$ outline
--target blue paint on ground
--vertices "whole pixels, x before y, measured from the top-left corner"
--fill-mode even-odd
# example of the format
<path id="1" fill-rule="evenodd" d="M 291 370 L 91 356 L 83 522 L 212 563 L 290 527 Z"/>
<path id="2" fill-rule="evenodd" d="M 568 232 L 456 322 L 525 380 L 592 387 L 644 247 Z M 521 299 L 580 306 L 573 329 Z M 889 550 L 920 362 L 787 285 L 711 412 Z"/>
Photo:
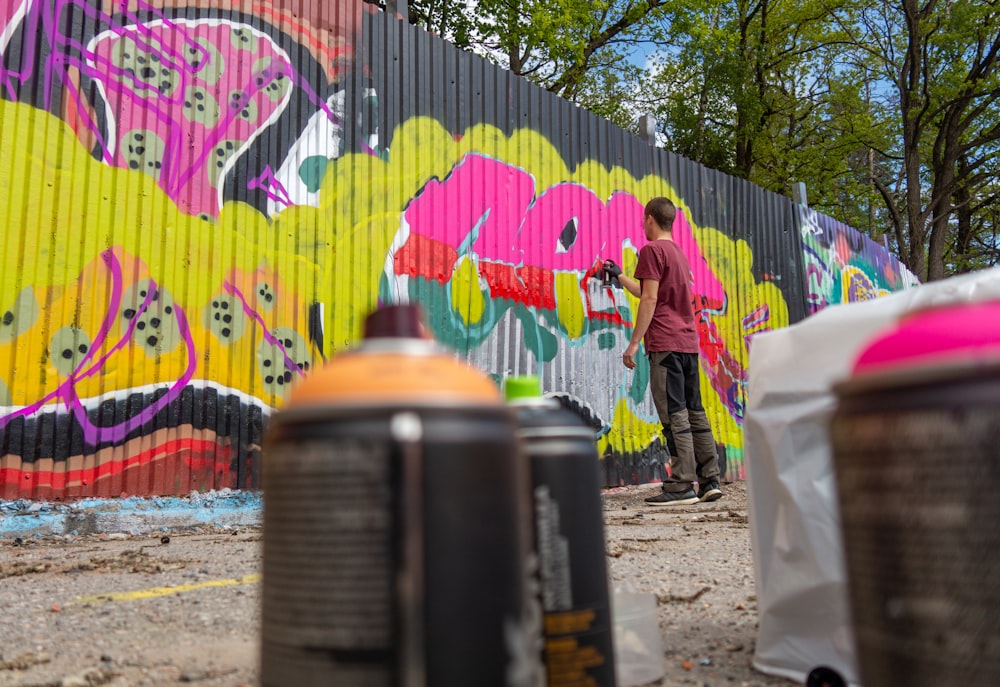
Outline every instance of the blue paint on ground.
<path id="1" fill-rule="evenodd" d="M 161 497 L 89 498 L 69 503 L 59 503 L 21 499 L 10 501 L 0 500 L 0 537 L 97 534 L 121 532 L 138 534 L 197 526 L 233 527 L 261 525 L 262 495 L 258 492 L 224 489 L 201 493 L 194 492 L 184 497 Z"/>

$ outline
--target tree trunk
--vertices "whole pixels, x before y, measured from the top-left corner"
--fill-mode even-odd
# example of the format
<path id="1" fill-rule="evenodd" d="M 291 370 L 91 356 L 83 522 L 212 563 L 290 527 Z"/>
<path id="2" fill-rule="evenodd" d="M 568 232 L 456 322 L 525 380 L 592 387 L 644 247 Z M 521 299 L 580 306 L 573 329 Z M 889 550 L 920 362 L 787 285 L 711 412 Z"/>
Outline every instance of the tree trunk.
<path id="1" fill-rule="evenodd" d="M 907 32 L 907 46 L 897 85 L 900 97 L 900 106 L 902 118 L 903 158 L 903 170 L 906 184 L 905 195 L 905 213 L 907 222 L 909 251 L 902 257 L 910 270 L 922 281 L 927 279 L 926 250 L 925 244 L 927 233 L 925 225 L 926 218 L 922 209 L 920 144 L 921 130 L 920 120 L 926 104 L 922 95 L 922 42 L 920 9 L 917 0 L 902 0 Z"/>
<path id="2" fill-rule="evenodd" d="M 960 184 L 953 197 L 953 205 L 957 223 L 956 241 L 954 247 L 954 268 L 957 273 L 964 273 L 973 269 L 971 251 L 973 234 L 972 227 L 972 218 L 971 195 L 967 187 Z M 968 165 L 967 160 L 963 155 L 957 162 L 957 175 L 960 180 L 968 175 Z"/>

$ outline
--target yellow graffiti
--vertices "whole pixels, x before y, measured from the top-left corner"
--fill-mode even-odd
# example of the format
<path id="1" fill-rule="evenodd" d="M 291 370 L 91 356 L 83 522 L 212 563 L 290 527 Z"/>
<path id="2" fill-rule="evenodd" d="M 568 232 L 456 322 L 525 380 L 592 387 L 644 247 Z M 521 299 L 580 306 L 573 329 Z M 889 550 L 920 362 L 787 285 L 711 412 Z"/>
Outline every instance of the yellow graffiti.
<path id="1" fill-rule="evenodd" d="M 45 399 L 60 401 L 53 395 L 74 373 L 73 392 L 80 399 L 147 385 L 168 385 L 184 377 L 210 379 L 259 398 L 268 405 L 278 405 L 288 389 L 264 373 L 264 363 L 284 357 L 277 340 L 267 341 L 266 331 L 281 329 L 305 363 L 319 355 L 308 342 L 308 305 L 320 279 L 313 265 L 296 253 L 296 243 L 275 233 L 258 211 L 240 203 L 227 203 L 214 223 L 182 213 L 149 175 L 104 165 L 81 148 L 73 132 L 58 118 L 24 104 L 0 102 L 0 119 L 20 133 L 28 144 L 0 146 L 0 184 L 6 187 L 0 277 L 0 311 L 11 311 L 13 336 L 0 338 L 0 370 L 18 379 L 6 378 L 11 404 L 22 405 Z M 137 314 L 144 289 L 156 283 L 159 301 L 145 315 Z M 235 313 L 242 319 L 239 337 L 222 319 Z M 116 288 L 123 299 L 119 312 L 107 312 Z M 131 321 L 133 345 L 123 346 Z M 120 280 L 112 278 L 112 262 L 120 267 Z M 234 292 L 238 292 L 254 315 L 248 315 Z"/>
<path id="2" fill-rule="evenodd" d="M 579 339 L 585 332 L 587 319 L 580 282 L 581 275 L 574 272 L 565 272 L 559 271 L 554 274 L 554 286 L 559 320 L 570 339 Z"/>
<path id="3" fill-rule="evenodd" d="M 845 303 L 872 300 L 891 293 L 887 289 L 880 287 L 861 269 L 853 265 L 847 264 L 841 270 L 840 282 L 841 286 L 841 298 L 840 302 Z"/>
<path id="4" fill-rule="evenodd" d="M 363 154 L 349 154 L 334 161 L 326 173 L 321 187 L 319 207 L 292 207 L 279 214 L 274 221 L 274 231 L 297 241 L 293 249 L 315 266 L 320 280 L 313 288 L 322 301 L 333 304 L 326 311 L 324 322 L 328 352 L 335 353 L 349 347 L 360 338 L 364 318 L 377 305 L 380 281 L 406 204 L 430 178 L 444 178 L 463 156 L 452 138 L 441 126 L 400 127 L 393 135 L 393 153 L 388 161 Z"/>
<path id="5" fill-rule="evenodd" d="M 609 448 L 615 453 L 626 453 L 639 451 L 647 447 L 661 435 L 662 428 L 658 420 L 652 422 L 641 419 L 629 406 L 626 398 L 619 398 L 616 403 L 610 425 L 612 429 L 598 441 L 598 453 L 603 456 Z"/>
<path id="6" fill-rule="evenodd" d="M 710 319 L 726 351 L 735 358 L 740 370 L 748 369 L 749 353 L 745 340 L 749 332 L 744 329 L 744 320 L 765 305 L 769 314 L 765 329 L 775 329 L 787 326 L 789 322 L 787 305 L 778 286 L 772 282 L 756 282 L 752 271 L 753 255 L 746 241 L 731 239 L 716 229 L 694 227 L 694 235 L 712 272 L 722 285 L 727 295 L 725 311 L 712 313 Z M 717 440 L 731 446 L 742 447 L 742 429 L 712 387 L 708 378 L 702 374 L 701 393 Z"/>
<path id="7" fill-rule="evenodd" d="M 461 257 L 456 263 L 450 283 L 452 307 L 455 313 L 459 315 L 467 326 L 480 322 L 486 307 L 486 299 L 483 292 L 476 264 L 470 256 L 466 255 Z"/>
<path id="8" fill-rule="evenodd" d="M 678 192 L 662 178 L 650 175 L 638 180 L 621 167 L 608 168 L 593 159 L 570 171 L 556 148 L 543 135 L 525 128 L 507 136 L 493 126 L 476 125 L 455 138 L 436 120 L 422 117 L 408 120 L 394 132 L 391 158 L 384 162 L 365 155 L 349 155 L 334 162 L 334 171 L 324 179 L 320 209 L 297 208 L 294 224 L 317 228 L 305 233 L 331 249 L 324 252 L 298 247 L 322 272 L 329 272 L 332 252 L 341 266 L 324 282 L 333 285 L 332 299 L 336 306 L 326 319 L 335 351 L 358 338 L 360 321 L 374 304 L 385 259 L 400 226 L 405 206 L 431 179 L 443 179 L 470 152 L 511 163 L 531 174 L 538 191 L 566 182 L 581 183 L 605 200 L 622 191 L 640 199 L 666 195 L 692 219 L 692 212 Z M 692 221 L 692 231 L 711 270 L 727 292 L 726 311 L 709 315 L 721 342 L 744 371 L 748 361 L 742 320 L 764 304 L 770 308 L 768 329 L 788 325 L 787 308 L 780 290 L 772 282 L 757 283 L 752 273 L 752 256 L 746 242 L 730 239 L 715 229 L 696 227 Z M 474 259 L 467 255 L 456 264 L 451 279 L 452 308 L 468 324 L 478 323 L 489 295 Z M 558 272 L 554 275 L 558 319 L 570 339 L 587 335 L 581 273 Z M 621 398 L 615 408 L 611 432 L 603 439 L 617 451 L 634 452 L 647 447 L 660 431 L 658 422 L 651 423 L 639 418 Z M 703 398 L 719 441 L 742 447 L 742 429 L 713 388 L 707 374 L 702 376 Z M 617 257 L 626 273 L 634 272 L 639 246 L 624 246 Z M 364 238 L 363 246 L 345 247 L 333 227 Z M 639 300 L 626 296 L 634 320 Z M 302 219 L 315 212 L 325 221 Z M 339 262 L 346 251 L 351 260 Z"/>

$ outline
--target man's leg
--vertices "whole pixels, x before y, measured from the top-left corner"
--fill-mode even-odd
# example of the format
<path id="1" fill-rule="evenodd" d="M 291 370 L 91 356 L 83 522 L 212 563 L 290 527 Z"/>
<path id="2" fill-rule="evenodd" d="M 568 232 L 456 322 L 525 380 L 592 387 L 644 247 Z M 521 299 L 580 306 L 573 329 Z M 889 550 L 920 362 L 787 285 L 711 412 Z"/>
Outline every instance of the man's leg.
<path id="1" fill-rule="evenodd" d="M 700 366 L 697 354 L 676 354 L 684 371 L 685 379 L 685 395 L 699 485 L 699 498 L 704 501 L 713 501 L 723 496 L 718 484 L 720 473 L 717 447 L 710 424 L 702 404 L 700 392 Z"/>
<path id="2" fill-rule="evenodd" d="M 668 392 L 668 370 L 662 363 L 669 354 L 661 352 L 649 353 L 650 367 L 650 386 L 655 406 L 662 425 L 670 456 L 666 467 L 668 474 L 663 480 L 661 494 L 645 499 L 646 503 L 653 505 L 686 505 L 698 502 L 692 485 L 694 467 L 693 454 L 690 460 L 690 467 L 686 467 L 686 463 L 682 462 L 679 455 L 679 446 L 671 419 L 670 409 L 672 405 Z"/>
<path id="3" fill-rule="evenodd" d="M 652 387 L 654 401 L 663 425 L 669 427 L 677 454 L 672 459 L 672 475 L 663 483 L 664 491 L 686 491 L 696 478 L 694 449 L 684 396 L 684 382 L 683 371 L 673 353 L 652 353 L 651 360 L 651 385 L 653 376 L 658 377 L 658 383 Z"/>
<path id="4" fill-rule="evenodd" d="M 650 387 L 652 398 L 660 420 L 668 458 L 664 465 L 667 478 L 672 473 L 676 449 L 670 425 L 670 421 L 666 399 L 666 369 L 658 364 L 667 353 L 652 352 L 648 354 L 650 366 Z"/>

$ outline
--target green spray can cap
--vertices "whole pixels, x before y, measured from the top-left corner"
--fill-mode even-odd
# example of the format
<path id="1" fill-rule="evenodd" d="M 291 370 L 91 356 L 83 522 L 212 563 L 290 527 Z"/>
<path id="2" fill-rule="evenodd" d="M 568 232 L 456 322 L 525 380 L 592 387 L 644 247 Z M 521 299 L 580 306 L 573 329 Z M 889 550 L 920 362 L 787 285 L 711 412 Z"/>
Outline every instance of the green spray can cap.
<path id="1" fill-rule="evenodd" d="M 540 380 L 537 376 L 513 376 L 505 378 L 504 383 L 504 398 L 508 402 L 531 399 L 540 399 L 543 397 Z"/>

